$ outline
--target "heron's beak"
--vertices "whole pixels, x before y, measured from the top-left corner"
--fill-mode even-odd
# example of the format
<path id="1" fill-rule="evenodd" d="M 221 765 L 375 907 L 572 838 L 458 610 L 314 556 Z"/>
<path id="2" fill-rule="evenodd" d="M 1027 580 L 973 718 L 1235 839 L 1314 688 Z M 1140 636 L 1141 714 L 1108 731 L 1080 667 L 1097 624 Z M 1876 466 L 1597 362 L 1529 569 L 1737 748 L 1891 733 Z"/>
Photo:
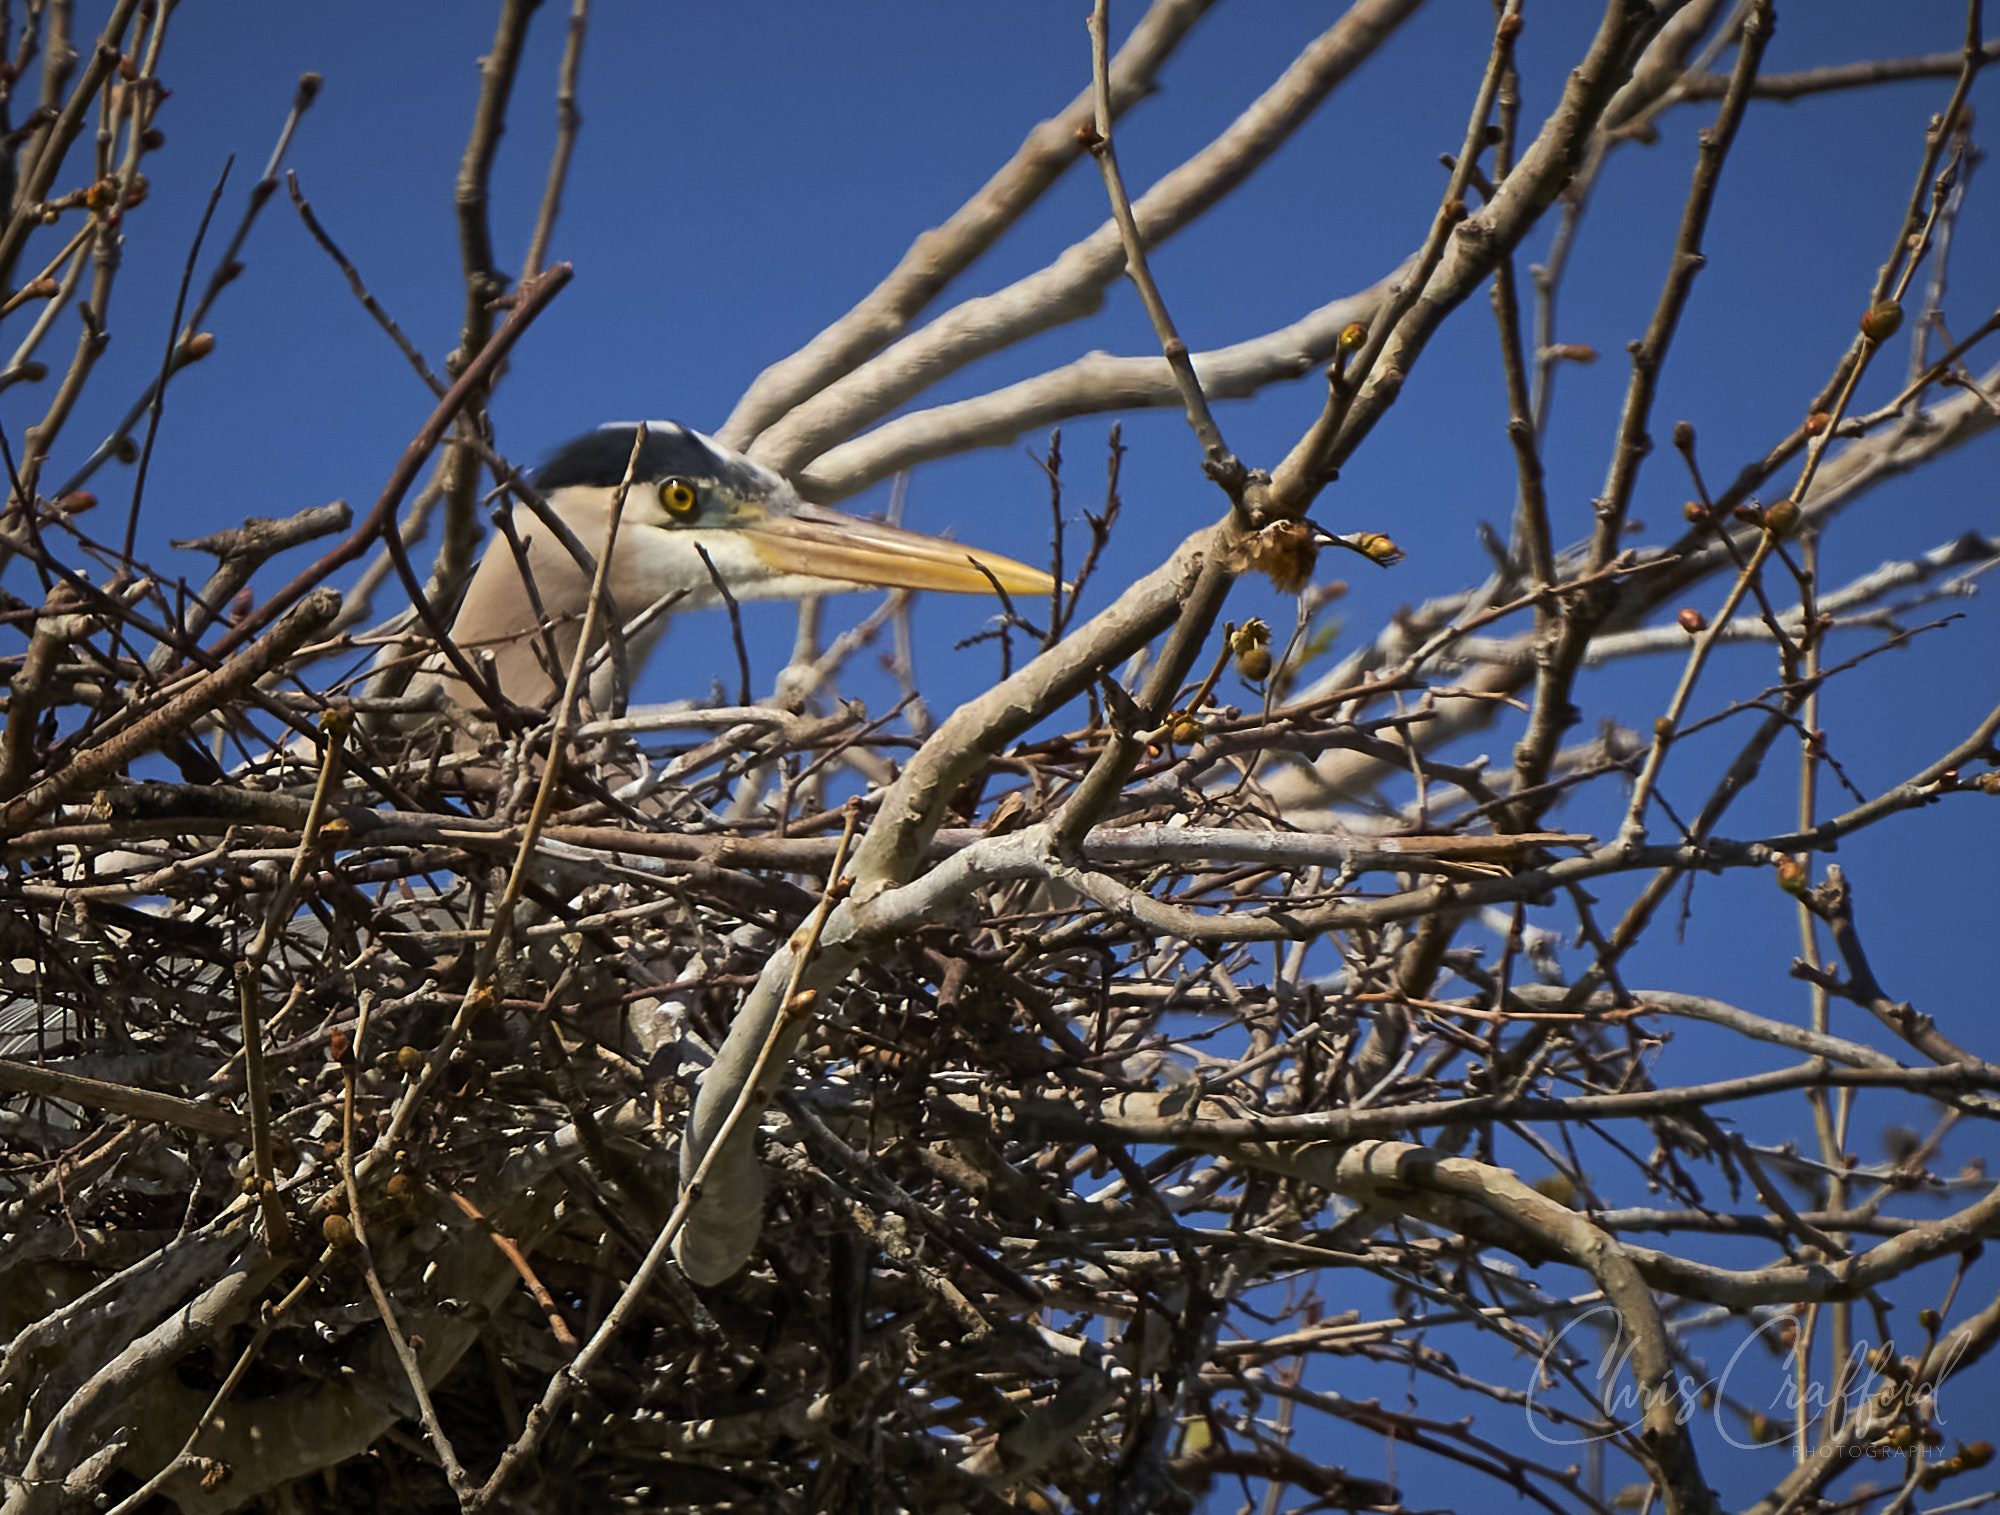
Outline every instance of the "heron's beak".
<path id="1" fill-rule="evenodd" d="M 792 510 L 747 523 L 742 530 L 757 557 L 776 571 L 886 588 L 924 589 L 963 593 L 993 593 L 996 586 L 1009 595 L 1046 596 L 1055 585 L 1049 574 L 1010 558 L 943 539 L 863 519 L 804 502 Z"/>

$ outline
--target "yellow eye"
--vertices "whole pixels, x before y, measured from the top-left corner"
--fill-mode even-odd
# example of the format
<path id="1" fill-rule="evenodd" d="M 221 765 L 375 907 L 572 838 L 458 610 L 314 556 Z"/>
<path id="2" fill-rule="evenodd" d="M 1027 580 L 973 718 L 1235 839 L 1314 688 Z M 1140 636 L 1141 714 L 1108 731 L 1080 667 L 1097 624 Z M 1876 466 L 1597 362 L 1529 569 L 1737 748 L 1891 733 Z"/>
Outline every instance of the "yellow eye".
<path id="1" fill-rule="evenodd" d="M 698 493 L 694 484 L 684 478 L 671 478 L 661 483 L 658 493 L 662 507 L 672 517 L 684 519 L 693 515 L 698 507 Z"/>

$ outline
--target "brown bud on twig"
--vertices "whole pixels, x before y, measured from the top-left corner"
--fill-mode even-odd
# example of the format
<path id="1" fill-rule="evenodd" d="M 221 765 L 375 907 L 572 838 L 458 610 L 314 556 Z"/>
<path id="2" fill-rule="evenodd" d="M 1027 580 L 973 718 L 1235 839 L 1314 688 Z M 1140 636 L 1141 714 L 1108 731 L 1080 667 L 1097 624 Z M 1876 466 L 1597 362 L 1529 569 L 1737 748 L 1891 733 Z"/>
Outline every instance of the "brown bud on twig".
<path id="1" fill-rule="evenodd" d="M 322 1221 L 321 1230 L 323 1239 L 328 1246 L 338 1251 L 352 1250 L 359 1244 L 352 1222 L 347 1216 L 336 1213 L 327 1215 Z"/>
<path id="2" fill-rule="evenodd" d="M 1379 533 L 1360 533 L 1346 540 L 1354 549 L 1380 566 L 1387 567 L 1401 561 L 1406 555 L 1389 536 Z"/>
<path id="3" fill-rule="evenodd" d="M 1807 437 L 1816 437 L 1825 432 L 1831 423 L 1831 416 L 1823 410 L 1816 410 L 1807 416 L 1803 428 Z"/>
<path id="4" fill-rule="evenodd" d="M 1776 880 L 1780 888 L 1788 894 L 1799 896 L 1805 893 L 1809 884 L 1809 875 L 1805 864 L 1797 857 L 1786 853 L 1778 859 L 1775 869 Z"/>
<path id="5" fill-rule="evenodd" d="M 1690 635 L 1699 634 L 1707 625 L 1706 619 L 1700 611 L 1691 607 L 1680 609 L 1677 615 L 1677 621 L 1681 628 Z"/>
<path id="6" fill-rule="evenodd" d="M 1870 307 L 1863 315 L 1860 321 L 1861 334 L 1872 342 L 1879 343 L 1886 341 L 1899 329 L 1903 318 L 1903 310 L 1899 303 L 1892 299 L 1881 301 Z"/>
<path id="7" fill-rule="evenodd" d="M 1684 452 L 1693 448 L 1696 440 L 1695 428 L 1690 421 L 1683 419 L 1676 422 L 1673 429 L 1673 439 L 1675 447 Z"/>
<path id="8" fill-rule="evenodd" d="M 215 350 L 216 340 L 214 332 L 202 331 L 193 334 L 182 342 L 176 354 L 176 366 L 186 366 L 207 357 Z"/>
<path id="9" fill-rule="evenodd" d="M 1366 342 L 1368 335 L 1368 328 L 1363 322 L 1355 321 L 1347 324 L 1342 330 L 1337 341 L 1341 352 L 1350 354 L 1359 350 Z"/>
<path id="10" fill-rule="evenodd" d="M 1597 361 L 1599 354 L 1595 347 L 1586 343 L 1557 343 L 1543 349 L 1544 356 L 1551 360 L 1572 362 L 1587 365 Z"/>
<path id="11" fill-rule="evenodd" d="M 1709 518 L 1709 511 L 1700 501 L 1690 500 L 1684 504 L 1682 514 L 1689 523 L 1698 525 L 1707 522 Z"/>
<path id="12" fill-rule="evenodd" d="M 1764 523 L 1767 530 L 1780 537 L 1788 535 L 1797 527 L 1800 517 L 1799 507 L 1791 499 L 1777 501 L 1764 511 Z"/>

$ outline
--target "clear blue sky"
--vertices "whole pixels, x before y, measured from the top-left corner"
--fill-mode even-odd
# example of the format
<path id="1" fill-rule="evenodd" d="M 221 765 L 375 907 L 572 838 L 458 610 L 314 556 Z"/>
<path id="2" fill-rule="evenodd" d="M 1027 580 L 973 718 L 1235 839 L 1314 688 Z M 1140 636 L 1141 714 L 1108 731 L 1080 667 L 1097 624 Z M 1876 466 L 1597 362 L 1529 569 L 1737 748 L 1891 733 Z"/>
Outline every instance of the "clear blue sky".
<path id="1" fill-rule="evenodd" d="M 751 378 L 840 312 L 1088 78 L 1083 1 L 649 4 L 601 0 L 583 58 L 583 129 L 553 252 L 578 275 L 525 341 L 493 410 L 503 449 L 522 462 L 601 420 L 654 415 L 716 425 Z M 494 7 L 467 3 L 255 4 L 226 0 L 176 11 L 162 73 L 172 86 L 149 204 L 132 214 L 103 372 L 51 464 L 61 478 L 156 369 L 185 248 L 222 162 L 238 155 L 218 232 L 260 169 L 301 71 L 326 77 L 291 160 L 322 219 L 435 365 L 456 340 L 462 290 L 451 194 Z M 1911 184 L 1925 123 L 1950 87 L 1934 80 L 1789 105 L 1755 104 L 1718 200 L 1703 273 L 1656 410 L 1658 436 L 1679 416 L 1695 421 L 1711 480 L 1725 480 L 1793 424 L 1849 336 Z M 430 401 L 351 297 L 281 195 L 269 206 L 213 322 L 219 349 L 173 387 L 140 532 L 142 556 L 196 576 L 206 565 L 170 554 L 166 540 L 343 496 L 365 510 Z M 1487 5 L 1435 0 L 1251 184 L 1157 255 L 1155 271 L 1192 346 L 1236 341 L 1378 277 L 1418 241 L 1444 180 L 1436 155 L 1457 148 L 1489 40 Z M 1341 561 L 1354 628 L 1482 573 L 1474 522 L 1506 523 L 1514 486 L 1491 330 L 1482 297 L 1435 340 L 1395 409 L 1321 506 L 1328 526 L 1389 530 L 1410 554 L 1392 574 Z M 1585 533 L 1626 378 L 1623 345 L 1644 329 L 1709 105 L 1670 113 L 1654 146 L 1624 152 L 1592 207 L 1557 335 L 1605 354 L 1562 375 L 1548 457 L 1558 539 Z M 1966 1020 L 1993 1013 L 1996 807 L 1965 800 L 1843 848 L 1882 979 L 1991 1055 L 2000 1039 Z M 2000 620 L 1988 596 L 1955 625 L 1836 684 L 1826 701 L 1837 754 L 1870 793 L 1921 765 L 2000 696 Z M 1327 8 L 1285 0 L 1234 0 L 1204 22 L 1118 136 L 1127 178 L 1141 187 L 1219 129 L 1325 23 Z M 1774 890 L 1702 884 L 1683 948 L 1655 945 L 1630 981 L 1671 983 L 1803 1019 L 1806 997 L 1783 973 L 1797 942 L 1792 906 Z M 1826 541 L 1826 583 L 1973 528 L 2000 530 L 1992 441 L 1869 497 Z M 1035 559 L 1048 533 L 1044 480 L 1019 450 L 1002 449 L 916 475 L 909 521 Z M 1100 597 L 1219 511 L 1178 416 L 1128 420 L 1127 516 Z M 1957 46 L 1963 7 L 1940 0 L 1782 2 L 1768 70 Z M 538 18 L 494 182 L 493 221 L 502 267 L 519 269 L 546 168 L 566 4 L 550 0 Z M 1038 265 L 1103 218 L 1102 191 L 1086 162 L 1012 233 L 966 285 L 988 289 Z M 1099 316 L 959 376 L 943 394 L 967 394 L 1087 350 L 1152 351 L 1137 301 L 1121 283 Z M 1594 5 L 1534 3 L 1522 43 L 1528 120 L 1546 110 L 1595 21 Z M 1989 169 L 1977 175 L 1960 232 L 1951 313 L 1962 331 L 1992 308 L 2000 215 Z M 984 613 L 957 601 L 923 606 L 921 670 L 934 709 L 993 674 L 993 649 L 948 650 Z M 1253 465 L 1275 462 L 1320 404 L 1314 378 L 1219 412 L 1229 443 Z M 716 617 L 678 624 L 639 693 L 655 699 L 698 692 L 731 665 Z M 1584 704 L 1649 719 L 1677 668 L 1658 663 L 1592 676 Z M 1105 424 L 1067 427 L 1073 506 L 1097 503 Z M 1635 515 L 1676 518 L 1687 486 L 1664 445 L 1643 475 Z M 1791 804 L 1791 760 L 1731 820 L 1732 835 L 1783 824 Z M 760 687 L 779 667 L 790 617 L 770 606 L 751 611 Z M 1707 1469 L 1726 1491 L 1763 1487 L 1777 1469 L 1745 1452 Z M 1448 1499 L 1452 1475 L 1409 1458 L 1401 1471 L 1416 1502 Z M 1740 690 L 1770 659 L 1750 651 L 1721 658 L 1715 688 Z M 10 436 L 41 413 L 46 389 L 0 394 Z M 1288 625 L 1289 609 L 1253 587 L 1238 605 Z M 108 472 L 96 487 L 121 512 L 129 476 Z M 1974 98 L 1985 117 L 2000 107 L 1991 77 Z M 1353 1448 L 1336 1432 L 1317 1449 L 1337 1461 Z M 1603 828 L 1606 814 L 1569 812 L 1560 823 Z"/>

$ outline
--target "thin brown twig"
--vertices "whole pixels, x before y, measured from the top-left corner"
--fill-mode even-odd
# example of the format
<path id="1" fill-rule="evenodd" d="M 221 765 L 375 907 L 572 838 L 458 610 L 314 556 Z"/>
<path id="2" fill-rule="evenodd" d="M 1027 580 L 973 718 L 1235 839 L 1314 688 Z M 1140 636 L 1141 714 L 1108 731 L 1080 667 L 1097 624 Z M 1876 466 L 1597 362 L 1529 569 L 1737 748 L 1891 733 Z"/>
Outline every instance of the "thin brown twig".
<path id="1" fill-rule="evenodd" d="M 1119 167 L 1113 137 L 1114 108 L 1110 73 L 1108 0 L 1096 0 L 1088 25 L 1092 56 L 1094 129 L 1089 148 L 1099 165 L 1124 250 L 1126 272 L 1137 289 L 1177 385 L 1189 423 L 1202 447 L 1204 469 L 1221 485 L 1236 509 L 1243 509 L 1244 466 L 1227 447 L 1216 424 L 1182 338 L 1177 331 L 1146 258 L 1145 247 Z"/>

